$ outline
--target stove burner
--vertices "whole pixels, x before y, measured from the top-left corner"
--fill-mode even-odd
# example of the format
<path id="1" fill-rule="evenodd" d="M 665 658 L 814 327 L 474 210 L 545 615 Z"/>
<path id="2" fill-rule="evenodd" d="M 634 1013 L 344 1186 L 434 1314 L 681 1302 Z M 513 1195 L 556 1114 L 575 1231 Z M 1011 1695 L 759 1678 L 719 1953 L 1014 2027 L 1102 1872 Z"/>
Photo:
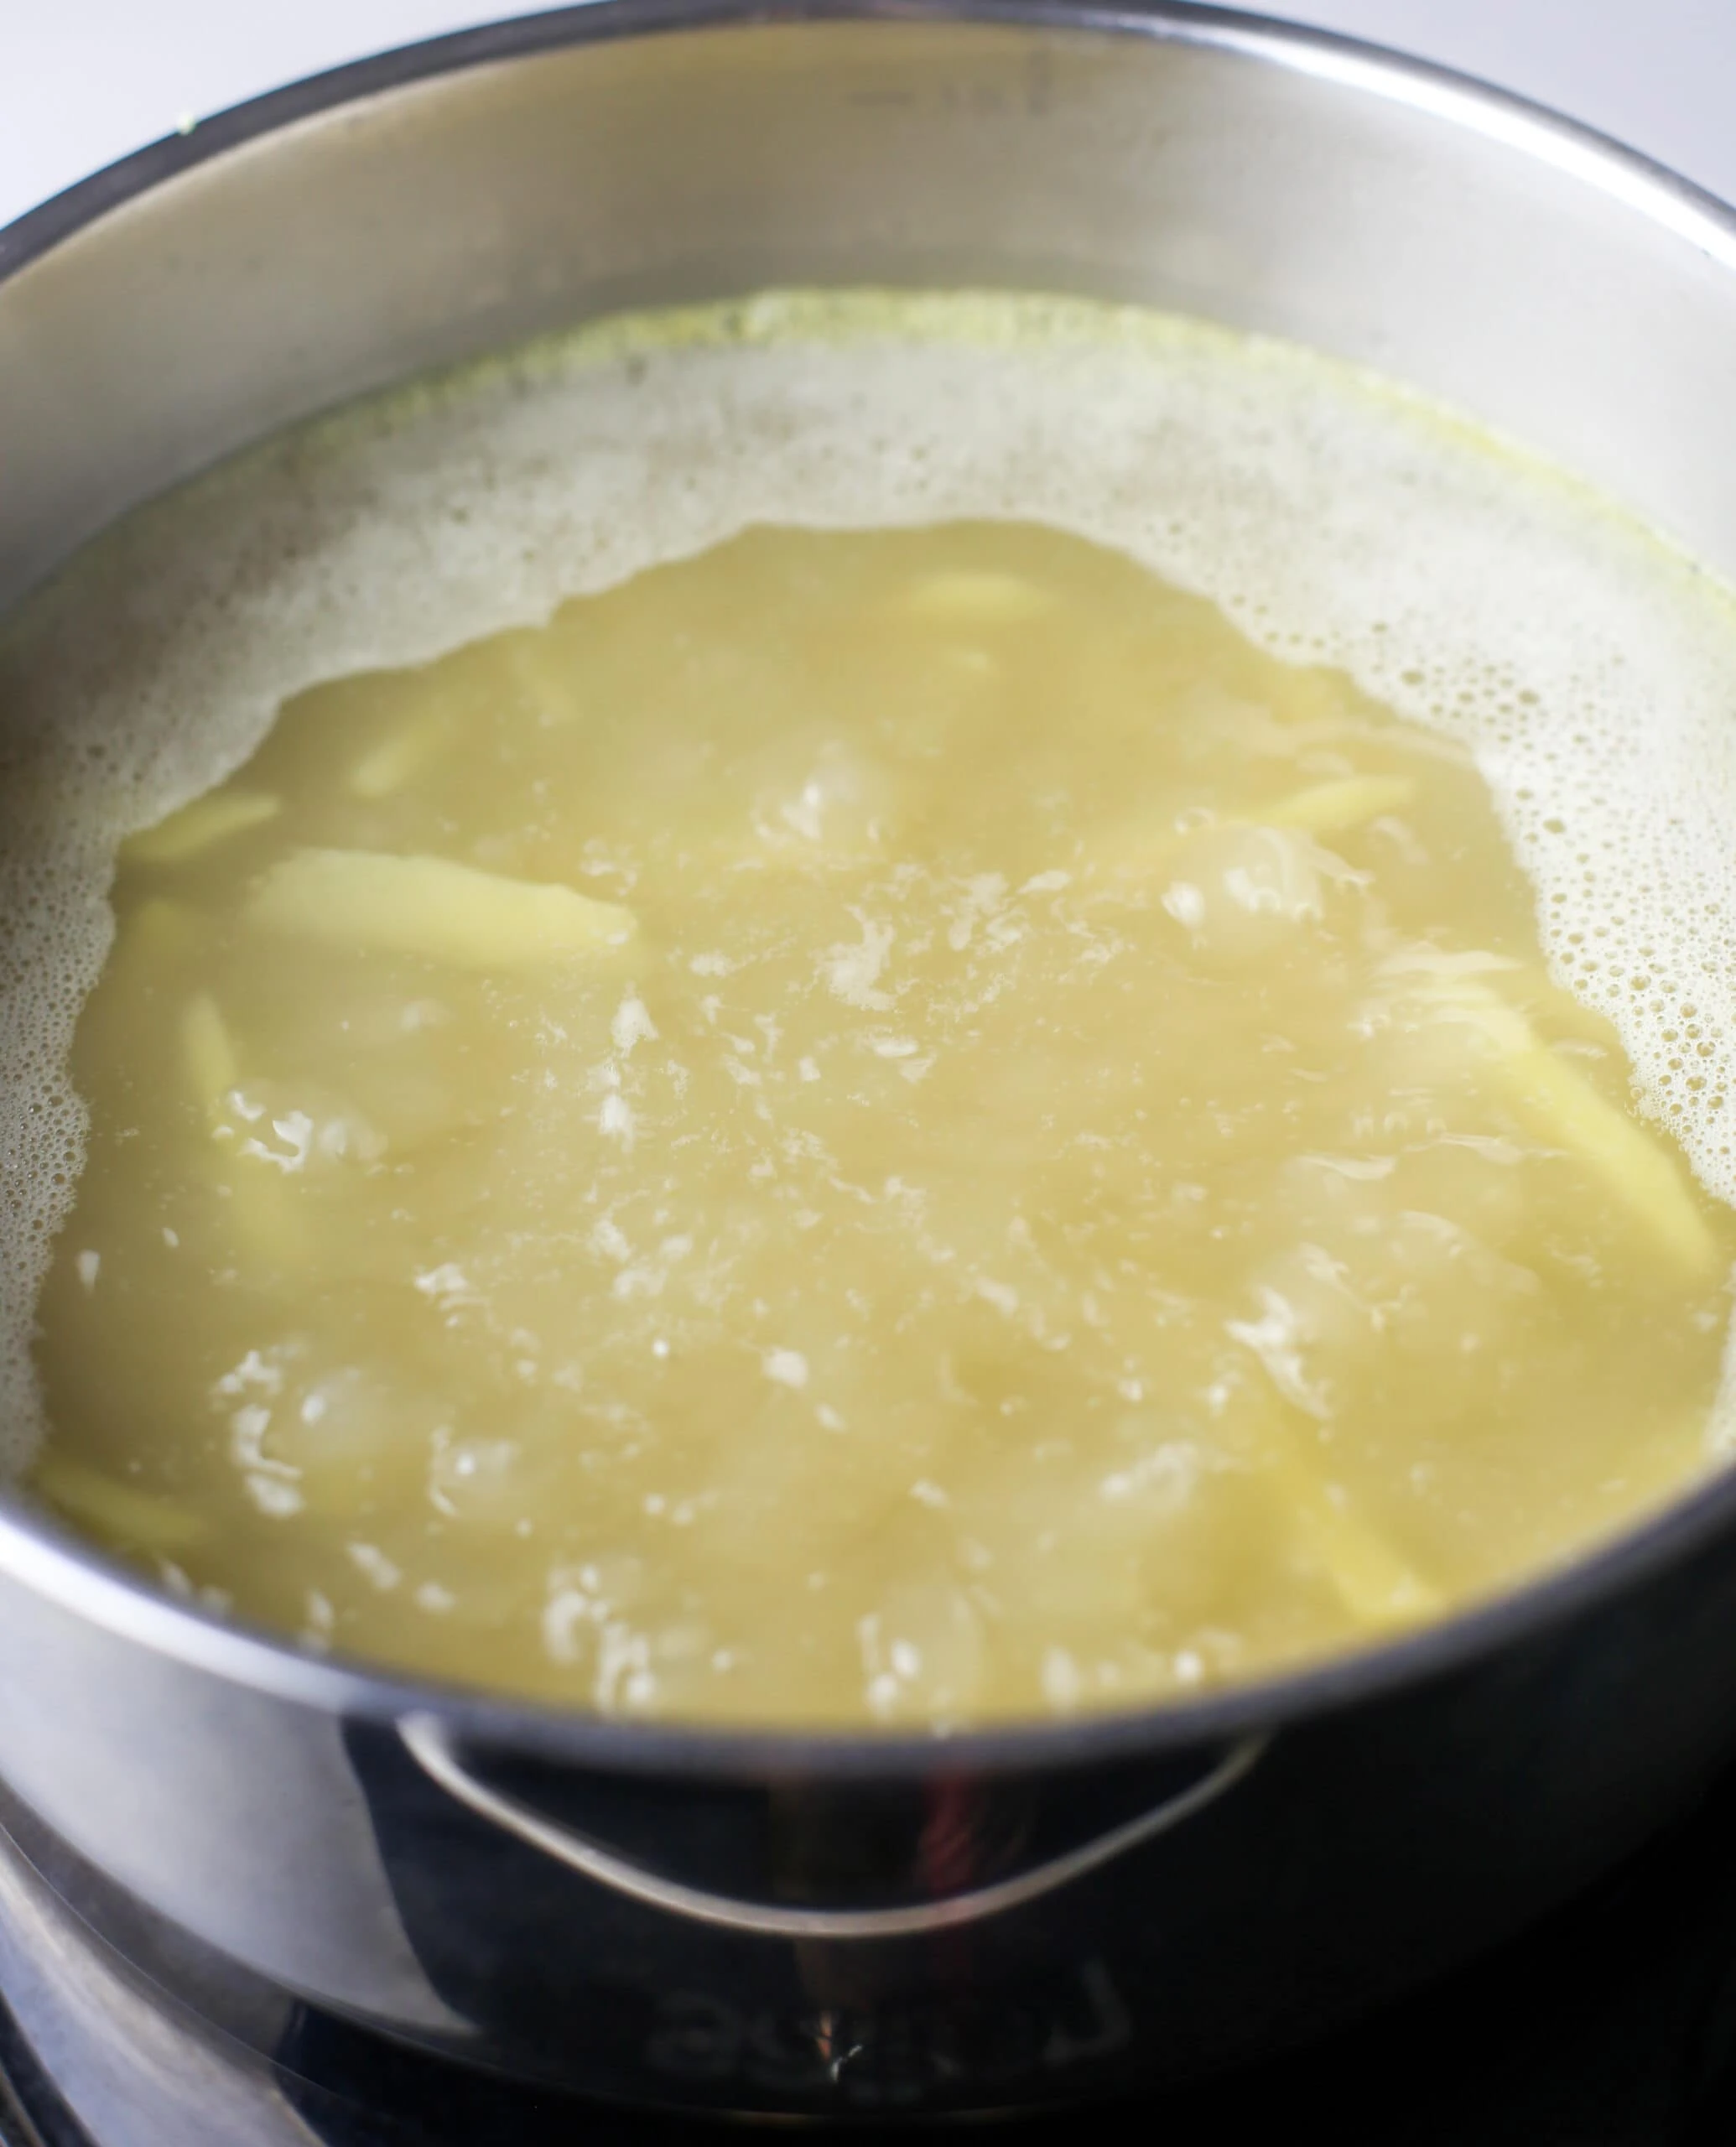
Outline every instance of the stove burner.
<path id="1" fill-rule="evenodd" d="M 1253 2072 L 1092 2114 L 1098 2139 L 1250 2139 L 1327 2131 L 1352 2147 L 1723 2147 L 1736 2138 L 1736 1771 L 1690 1817 L 1591 1895 L 1472 1970 L 1317 2048 Z M 268 2061 L 148 1984 L 66 1908 L 4 1836 L 0 1836 L 0 2147 L 696 2147 L 719 2131 L 690 2121 L 640 2117 L 514 2087 L 395 2047 L 322 2015 L 289 2005 Z M 998 2124 L 994 2139 L 1027 2147 L 1077 2133 L 1079 2118 Z"/>

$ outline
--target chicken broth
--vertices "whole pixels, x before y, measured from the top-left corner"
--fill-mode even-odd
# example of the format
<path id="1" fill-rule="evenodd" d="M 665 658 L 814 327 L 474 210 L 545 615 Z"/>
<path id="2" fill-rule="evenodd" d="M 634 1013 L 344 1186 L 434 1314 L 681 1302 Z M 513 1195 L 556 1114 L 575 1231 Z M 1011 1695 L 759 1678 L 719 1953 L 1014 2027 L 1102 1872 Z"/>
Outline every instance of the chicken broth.
<path id="1" fill-rule="evenodd" d="M 112 948 L 79 1016 L 69 1070 L 89 1125 L 36 1310 L 34 1375 L 48 1428 L 32 1481 L 71 1521 L 170 1585 L 322 1647 L 601 1711 L 678 1718 L 940 1725 L 1148 1701 L 1369 1641 L 1514 1583 L 1681 1487 L 1716 1446 L 1736 1226 L 1636 1093 L 1624 1033 L 1578 994 L 1468 725 L 1420 720 L 1119 545 L 1011 512 L 824 528 L 777 517 L 775 486 L 725 529 L 590 585 L 538 618 L 295 689 L 218 782 L 190 782 L 117 845 Z"/>

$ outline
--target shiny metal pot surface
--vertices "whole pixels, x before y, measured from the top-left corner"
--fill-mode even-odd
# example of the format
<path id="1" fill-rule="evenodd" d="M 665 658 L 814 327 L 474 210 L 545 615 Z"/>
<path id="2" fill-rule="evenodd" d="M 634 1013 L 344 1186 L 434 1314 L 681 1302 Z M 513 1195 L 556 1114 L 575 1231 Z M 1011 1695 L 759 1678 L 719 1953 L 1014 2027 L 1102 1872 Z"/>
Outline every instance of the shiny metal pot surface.
<path id="1" fill-rule="evenodd" d="M 1014 2109 L 1201 2071 L 1310 2035 L 1486 1946 L 1580 1887 L 1679 1807 L 1736 1743 L 1736 1479 L 1724 1479 L 1578 1567 L 1511 1599 L 1356 1660 L 1143 1715 L 945 1739 L 728 1735 L 601 1723 L 409 1684 L 212 1623 L 120 1574 L 16 1504 L 0 1515 L 0 1816 L 53 1882 L 139 1968 L 293 2071 L 360 2034 L 592 2093 L 697 2109 L 855 2115 Z M 1193 7 L 594 0 L 595 3 L 442 39 L 280 91 L 120 164 L 0 232 L 0 607 L 118 512 L 229 450 L 345 397 L 601 310 L 803 283 L 1002 283 L 1142 300 L 1312 342 L 1440 395 L 1588 477 L 1736 578 L 1736 218 L 1684 185 L 1568 125 L 1475 86 L 1343 42 Z"/>

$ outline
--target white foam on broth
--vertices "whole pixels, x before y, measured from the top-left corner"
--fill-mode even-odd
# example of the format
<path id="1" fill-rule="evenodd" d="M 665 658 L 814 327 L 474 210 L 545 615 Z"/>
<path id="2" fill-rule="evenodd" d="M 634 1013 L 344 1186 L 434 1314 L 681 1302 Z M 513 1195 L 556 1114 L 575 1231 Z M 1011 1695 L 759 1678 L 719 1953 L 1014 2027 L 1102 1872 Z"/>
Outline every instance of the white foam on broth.
<path id="1" fill-rule="evenodd" d="M 65 1068 L 74 1024 L 111 943 L 107 892 L 117 841 L 226 777 L 253 751 L 286 696 L 354 669 L 418 663 L 762 522 L 850 528 L 996 516 L 1038 520 L 1122 550 L 1217 604 L 1272 654 L 1345 667 L 1369 693 L 1474 747 L 1536 894 L 1544 946 L 1558 979 L 1617 1023 L 1647 1110 L 1672 1131 L 1706 1188 L 1736 1203 L 1736 606 L 1721 587 L 1594 496 L 1398 391 L 1302 351 L 1143 311 L 1013 295 L 907 299 L 836 293 L 763 297 L 748 305 L 610 321 L 450 379 L 382 398 L 270 442 L 125 520 L 21 609 L 0 647 L 0 1463 L 21 1466 L 41 1427 L 29 1349 L 35 1295 L 81 1168 L 85 1116 Z M 1713 1438 L 1728 1445 L 1729 1377 Z"/>

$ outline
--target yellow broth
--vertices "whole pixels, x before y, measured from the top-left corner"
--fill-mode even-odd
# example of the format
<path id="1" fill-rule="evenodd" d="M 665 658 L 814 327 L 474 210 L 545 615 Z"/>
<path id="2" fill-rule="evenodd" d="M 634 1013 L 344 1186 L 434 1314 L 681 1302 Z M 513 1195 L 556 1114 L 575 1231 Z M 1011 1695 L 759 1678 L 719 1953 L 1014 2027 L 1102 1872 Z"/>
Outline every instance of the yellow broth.
<path id="1" fill-rule="evenodd" d="M 75 1523 L 169 1583 L 323 1647 L 611 1713 L 782 1723 L 950 1724 L 1156 1699 L 1364 1643 L 1507 1585 L 1604 1533 L 1702 1468 L 1728 1319 L 1733 1223 L 1635 1109 L 1615 1032 L 1549 980 L 1527 885 L 1470 756 L 1322 671 L 1262 654 L 1210 603 L 1084 539 L 1011 521 L 842 533 L 761 527 L 417 668 L 357 674 L 297 695 L 231 779 L 122 848 L 114 950 L 79 1022 L 72 1070 L 91 1113 L 87 1163 L 41 1300 L 36 1361 L 52 1428 L 34 1481 Z"/>

